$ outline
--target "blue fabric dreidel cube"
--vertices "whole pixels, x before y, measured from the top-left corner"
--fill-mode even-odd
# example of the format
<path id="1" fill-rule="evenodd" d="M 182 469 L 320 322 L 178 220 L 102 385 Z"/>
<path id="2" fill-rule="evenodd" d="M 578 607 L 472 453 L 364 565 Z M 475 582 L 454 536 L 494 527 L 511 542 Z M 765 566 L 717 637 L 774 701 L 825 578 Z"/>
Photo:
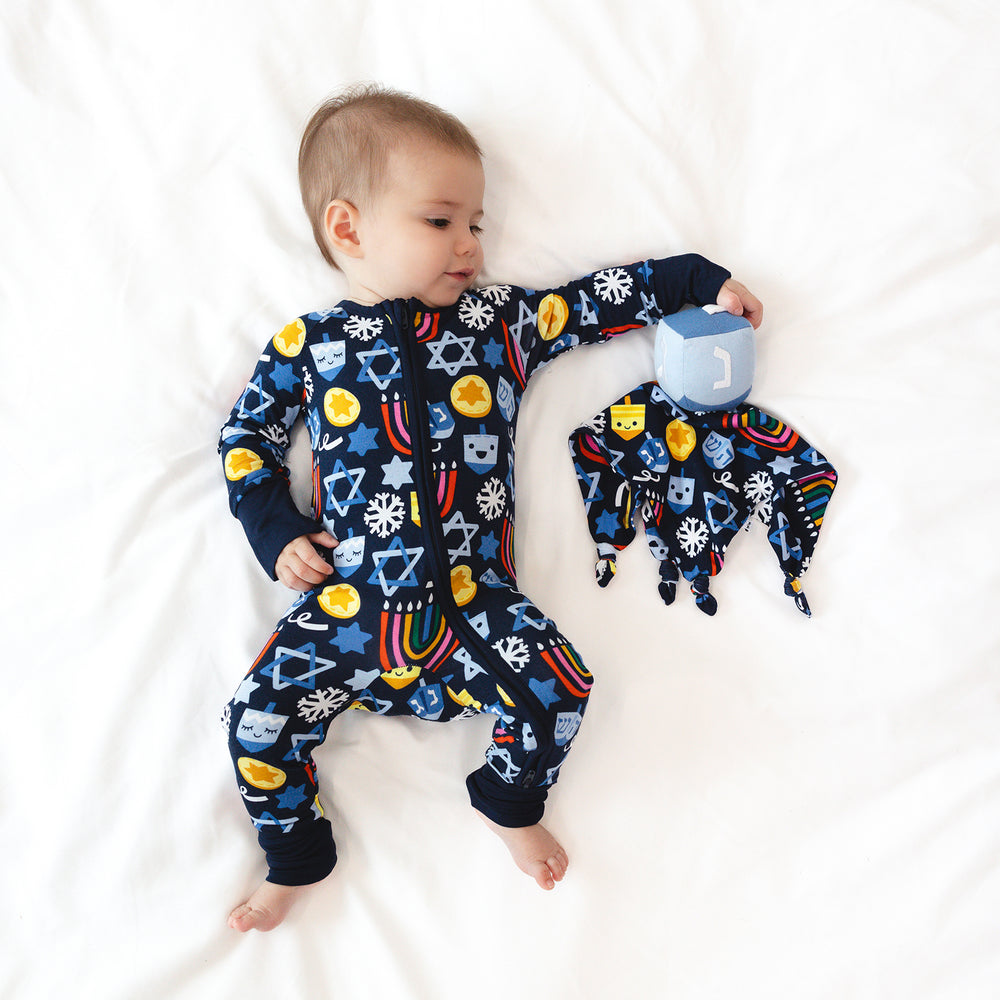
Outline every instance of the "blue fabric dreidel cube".
<path id="1" fill-rule="evenodd" d="M 732 410 L 747 398 L 752 386 L 755 362 L 753 328 L 745 318 L 732 315 L 717 305 L 683 310 L 658 321 L 654 348 L 655 373 L 659 385 L 668 396 L 684 409 L 695 411 Z"/>

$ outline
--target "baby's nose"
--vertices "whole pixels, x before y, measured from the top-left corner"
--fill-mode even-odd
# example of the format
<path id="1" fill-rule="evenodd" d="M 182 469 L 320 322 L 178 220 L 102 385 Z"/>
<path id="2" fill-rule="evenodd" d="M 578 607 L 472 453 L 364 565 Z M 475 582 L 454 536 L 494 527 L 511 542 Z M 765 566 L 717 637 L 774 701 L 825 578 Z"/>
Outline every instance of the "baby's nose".
<path id="1" fill-rule="evenodd" d="M 474 235 L 470 232 L 466 232 L 458 237 L 456 241 L 456 250 L 459 254 L 466 255 L 473 252 L 477 245 L 477 241 Z"/>

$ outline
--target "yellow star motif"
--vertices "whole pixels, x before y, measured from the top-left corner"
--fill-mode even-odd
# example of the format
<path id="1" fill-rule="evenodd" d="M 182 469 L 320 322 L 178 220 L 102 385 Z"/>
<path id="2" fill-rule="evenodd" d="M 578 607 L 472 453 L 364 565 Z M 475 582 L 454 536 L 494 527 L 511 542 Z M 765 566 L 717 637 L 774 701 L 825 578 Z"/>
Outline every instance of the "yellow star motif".
<path id="1" fill-rule="evenodd" d="M 453 386 L 451 392 L 451 401 L 456 410 L 463 416 L 478 418 L 486 415 L 492 407 L 492 399 L 488 384 L 478 375 L 469 375 L 458 380 Z"/>
<path id="2" fill-rule="evenodd" d="M 477 585 L 473 579 L 470 567 L 466 565 L 460 565 L 451 570 L 451 586 L 457 605 L 462 606 L 468 603 L 476 595 Z"/>
<path id="3" fill-rule="evenodd" d="M 693 450 L 696 444 L 696 434 L 693 427 L 680 419 L 675 419 L 667 426 L 665 434 L 669 451 L 673 457 L 679 461 L 684 461 Z"/>
<path id="4" fill-rule="evenodd" d="M 354 394 L 342 388 L 331 388 L 324 397 L 324 411 L 327 418 L 334 426 L 343 427 L 354 422 L 360 414 L 360 402 Z"/>
<path id="5" fill-rule="evenodd" d="M 322 610 L 333 617 L 342 618 L 354 617 L 360 609 L 360 596 L 357 590 L 349 584 L 343 583 L 327 587 L 322 591 L 317 600 Z"/>
<path id="6" fill-rule="evenodd" d="M 468 383 L 457 392 L 457 397 L 470 406 L 483 403 L 484 395 L 480 387 L 472 383 Z"/>
<path id="7" fill-rule="evenodd" d="M 243 777 L 251 784 L 258 788 L 268 790 L 277 788 L 284 784 L 287 777 L 285 771 L 249 757 L 240 757 L 237 762 L 238 767 Z"/>
<path id="8" fill-rule="evenodd" d="M 569 311 L 566 301 L 560 296 L 554 293 L 543 298 L 539 306 L 537 319 L 539 332 L 543 339 L 547 341 L 554 339 L 563 331 L 569 316 Z"/>
<path id="9" fill-rule="evenodd" d="M 263 467 L 263 462 L 259 455 L 248 449 L 240 448 L 235 448 L 227 454 L 225 462 L 225 470 L 227 478 L 231 481 L 236 481 Z"/>
<path id="10" fill-rule="evenodd" d="M 306 332 L 305 327 L 301 320 L 297 319 L 283 328 L 273 339 L 274 346 L 280 353 L 287 357 L 296 357 L 300 352 L 304 342 Z"/>

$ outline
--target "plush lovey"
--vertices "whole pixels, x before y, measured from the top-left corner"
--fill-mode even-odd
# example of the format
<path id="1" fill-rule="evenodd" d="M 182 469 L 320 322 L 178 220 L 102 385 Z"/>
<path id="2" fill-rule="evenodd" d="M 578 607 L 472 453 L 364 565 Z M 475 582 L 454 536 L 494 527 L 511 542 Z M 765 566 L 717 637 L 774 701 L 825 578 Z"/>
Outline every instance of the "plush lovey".
<path id="1" fill-rule="evenodd" d="M 597 579 L 605 587 L 614 576 L 617 554 L 635 538 L 635 519 L 641 517 L 650 550 L 660 563 L 660 594 L 665 604 L 672 604 L 680 575 L 688 581 L 699 609 L 712 616 L 718 607 L 709 589 L 710 578 L 720 573 L 728 544 L 754 513 L 763 522 L 785 578 L 785 590 L 804 614 L 811 614 L 799 580 L 809 564 L 837 475 L 831 464 L 791 427 L 764 411 L 743 403 L 750 391 L 754 370 L 753 332 L 748 321 L 711 308 L 687 310 L 659 321 L 654 350 L 657 381 L 640 385 L 572 433 L 569 442 L 591 532 L 598 550 Z"/>
<path id="2" fill-rule="evenodd" d="M 683 310 L 658 321 L 654 346 L 655 377 L 664 392 L 681 407 L 693 411 L 732 410 L 746 399 L 751 389 L 755 365 L 755 349 L 752 325 L 745 319 L 729 313 L 718 305 Z"/>

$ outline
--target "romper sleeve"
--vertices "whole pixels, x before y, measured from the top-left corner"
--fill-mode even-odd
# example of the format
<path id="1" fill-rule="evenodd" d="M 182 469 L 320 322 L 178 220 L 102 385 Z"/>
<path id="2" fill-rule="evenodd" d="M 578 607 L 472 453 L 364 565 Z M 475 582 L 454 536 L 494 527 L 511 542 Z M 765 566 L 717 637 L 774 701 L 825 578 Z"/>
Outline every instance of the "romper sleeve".
<path id="1" fill-rule="evenodd" d="M 291 496 L 289 475 L 285 460 L 290 431 L 302 410 L 304 386 L 301 366 L 296 359 L 305 339 L 305 324 L 297 319 L 273 337 L 261 355 L 253 374 L 222 428 L 218 445 L 228 490 L 230 510 L 239 519 L 257 559 L 272 579 L 276 579 L 275 562 L 283 547 L 295 537 L 321 530 L 319 522 L 299 511 Z"/>
<path id="2" fill-rule="evenodd" d="M 504 320 L 519 352 L 525 379 L 560 354 L 577 346 L 602 342 L 627 331 L 655 324 L 660 318 L 678 311 L 686 304 L 704 305 L 715 302 L 720 289 L 731 273 L 696 253 L 606 268 L 557 288 L 538 291 L 518 289 L 503 302 Z"/>

